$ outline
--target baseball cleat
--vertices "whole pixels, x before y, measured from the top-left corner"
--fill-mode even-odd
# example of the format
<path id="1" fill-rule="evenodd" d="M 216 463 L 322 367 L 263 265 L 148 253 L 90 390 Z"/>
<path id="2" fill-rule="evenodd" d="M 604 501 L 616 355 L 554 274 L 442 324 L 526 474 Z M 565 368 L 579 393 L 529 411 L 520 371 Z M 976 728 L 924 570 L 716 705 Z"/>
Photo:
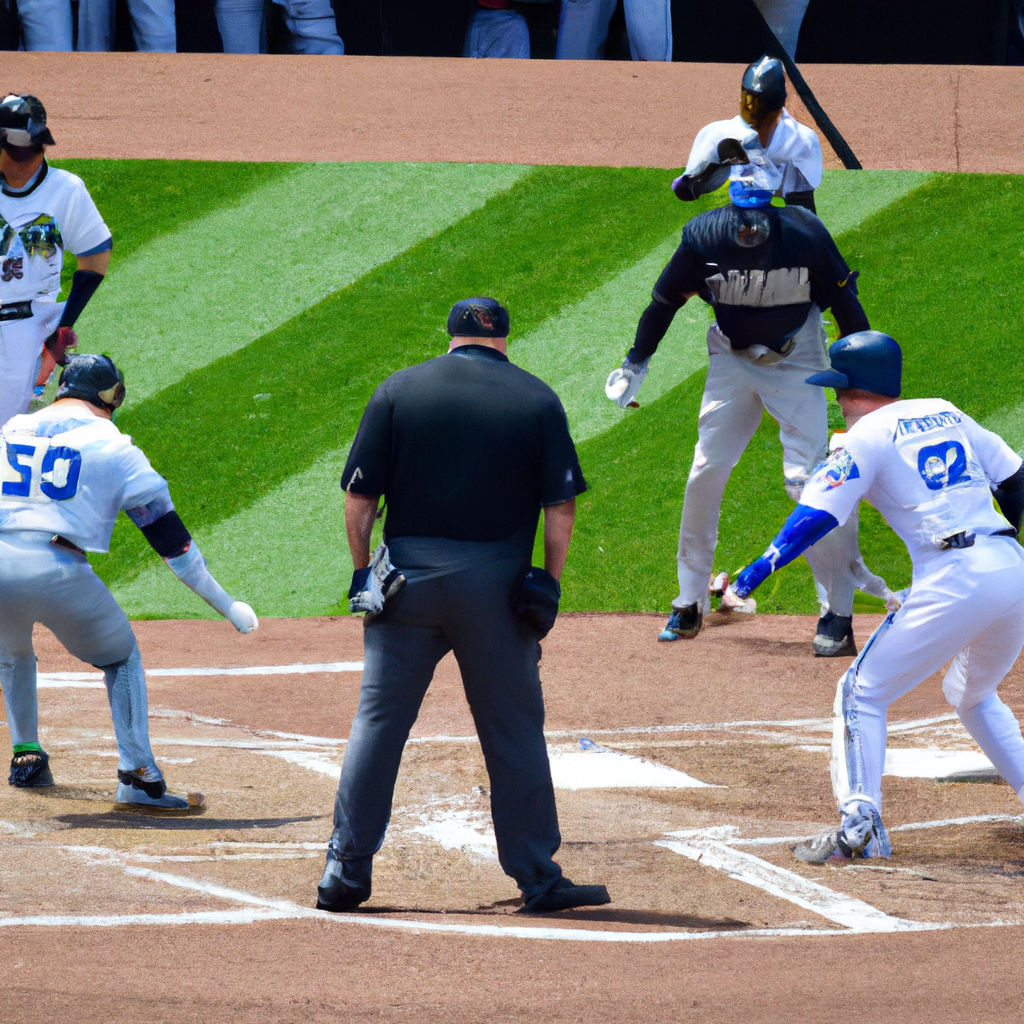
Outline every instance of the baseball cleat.
<path id="1" fill-rule="evenodd" d="M 658 637 L 659 641 L 674 641 L 680 639 L 692 639 L 696 637 L 702 628 L 703 616 L 699 603 L 695 603 L 682 609 L 673 609 L 667 624 Z"/>
<path id="2" fill-rule="evenodd" d="M 756 600 L 752 597 L 740 598 L 733 588 L 728 588 L 722 597 L 719 610 L 723 612 L 735 611 L 746 614 L 756 614 L 757 608 Z"/>
<path id="3" fill-rule="evenodd" d="M 853 635 L 852 616 L 839 616 L 830 610 L 819 619 L 815 638 L 811 645 L 816 657 L 835 657 L 854 656 L 858 653 Z"/>
<path id="4" fill-rule="evenodd" d="M 846 840 L 841 830 L 825 833 L 790 847 L 795 857 L 804 862 L 815 865 L 832 864 L 848 864 L 854 857 L 856 852 Z"/>
<path id="5" fill-rule="evenodd" d="M 19 788 L 37 788 L 54 786 L 55 782 L 48 766 L 49 758 L 45 751 L 25 751 L 12 757 L 10 766 L 9 785 Z"/>
<path id="6" fill-rule="evenodd" d="M 181 797 L 168 793 L 164 779 L 150 781 L 147 777 L 153 770 L 146 768 L 142 768 L 130 772 L 118 770 L 119 783 L 116 790 L 115 799 L 118 804 L 131 804 L 171 810 L 184 810 L 192 806 L 202 806 L 206 799 L 199 794 L 191 794 L 187 797 Z"/>
<path id="7" fill-rule="evenodd" d="M 586 906 L 601 906 L 612 902 L 605 885 L 576 885 L 567 878 L 562 877 L 543 893 L 526 902 L 519 913 L 546 913 Z"/>
<path id="8" fill-rule="evenodd" d="M 370 861 L 358 867 L 352 862 L 346 863 L 335 858 L 329 853 L 324 872 L 317 890 L 317 909 L 337 913 L 350 912 L 369 899 L 372 893 L 370 874 Z M 357 876 L 358 880 L 354 885 L 352 877 L 347 881 L 344 876 L 346 865 L 349 874 Z"/>

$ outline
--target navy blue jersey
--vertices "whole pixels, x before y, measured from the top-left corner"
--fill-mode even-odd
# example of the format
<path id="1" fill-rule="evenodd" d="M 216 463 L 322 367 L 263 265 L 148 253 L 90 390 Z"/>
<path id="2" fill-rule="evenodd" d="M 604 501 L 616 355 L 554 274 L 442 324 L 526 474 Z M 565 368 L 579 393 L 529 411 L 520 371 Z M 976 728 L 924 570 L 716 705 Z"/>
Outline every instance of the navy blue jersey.
<path id="1" fill-rule="evenodd" d="M 684 225 L 681 244 L 654 287 L 654 299 L 675 308 L 684 303 L 687 295 L 696 293 L 714 308 L 719 327 L 734 349 L 741 350 L 756 344 L 785 353 L 810 312 L 812 304 L 822 310 L 832 307 L 843 334 L 856 327 L 842 320 L 864 315 L 856 298 L 855 278 L 824 224 L 808 210 L 796 206 L 744 209 L 731 205 L 702 213 Z"/>

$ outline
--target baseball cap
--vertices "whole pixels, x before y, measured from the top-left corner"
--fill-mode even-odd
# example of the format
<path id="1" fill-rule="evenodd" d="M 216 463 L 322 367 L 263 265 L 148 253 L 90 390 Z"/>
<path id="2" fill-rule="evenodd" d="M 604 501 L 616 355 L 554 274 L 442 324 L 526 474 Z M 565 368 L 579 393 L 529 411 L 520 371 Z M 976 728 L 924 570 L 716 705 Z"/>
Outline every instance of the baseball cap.
<path id="1" fill-rule="evenodd" d="M 495 299 L 486 297 L 477 297 L 460 300 L 451 308 L 447 322 L 447 329 L 450 336 L 507 338 L 510 327 L 509 311 Z"/>

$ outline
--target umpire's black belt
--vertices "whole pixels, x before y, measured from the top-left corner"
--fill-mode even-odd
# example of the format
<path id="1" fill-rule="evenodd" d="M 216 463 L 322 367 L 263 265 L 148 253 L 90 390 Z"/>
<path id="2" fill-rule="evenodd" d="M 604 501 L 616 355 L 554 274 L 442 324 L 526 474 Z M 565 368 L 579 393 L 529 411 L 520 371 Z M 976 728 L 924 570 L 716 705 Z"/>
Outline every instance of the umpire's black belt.
<path id="1" fill-rule="evenodd" d="M 0 322 L 16 321 L 28 318 L 33 315 L 31 301 L 24 301 L 13 303 L 0 305 Z"/>

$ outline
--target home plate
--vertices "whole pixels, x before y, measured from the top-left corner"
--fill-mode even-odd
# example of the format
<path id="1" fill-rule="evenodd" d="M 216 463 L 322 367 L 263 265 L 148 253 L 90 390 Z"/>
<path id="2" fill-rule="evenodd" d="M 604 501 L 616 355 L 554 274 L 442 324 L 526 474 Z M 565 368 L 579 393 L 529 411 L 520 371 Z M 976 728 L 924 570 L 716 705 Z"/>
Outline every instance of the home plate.
<path id="1" fill-rule="evenodd" d="M 948 751 L 935 749 L 891 748 L 886 751 L 884 774 L 898 777 L 935 779 L 945 781 L 965 781 L 991 782 L 1001 781 L 1000 776 L 988 758 L 979 751 Z"/>
<path id="2" fill-rule="evenodd" d="M 716 788 L 673 768 L 603 747 L 584 737 L 579 740 L 580 751 L 567 751 L 549 747 L 548 752 L 554 789 L 575 790 L 596 788 Z"/>

